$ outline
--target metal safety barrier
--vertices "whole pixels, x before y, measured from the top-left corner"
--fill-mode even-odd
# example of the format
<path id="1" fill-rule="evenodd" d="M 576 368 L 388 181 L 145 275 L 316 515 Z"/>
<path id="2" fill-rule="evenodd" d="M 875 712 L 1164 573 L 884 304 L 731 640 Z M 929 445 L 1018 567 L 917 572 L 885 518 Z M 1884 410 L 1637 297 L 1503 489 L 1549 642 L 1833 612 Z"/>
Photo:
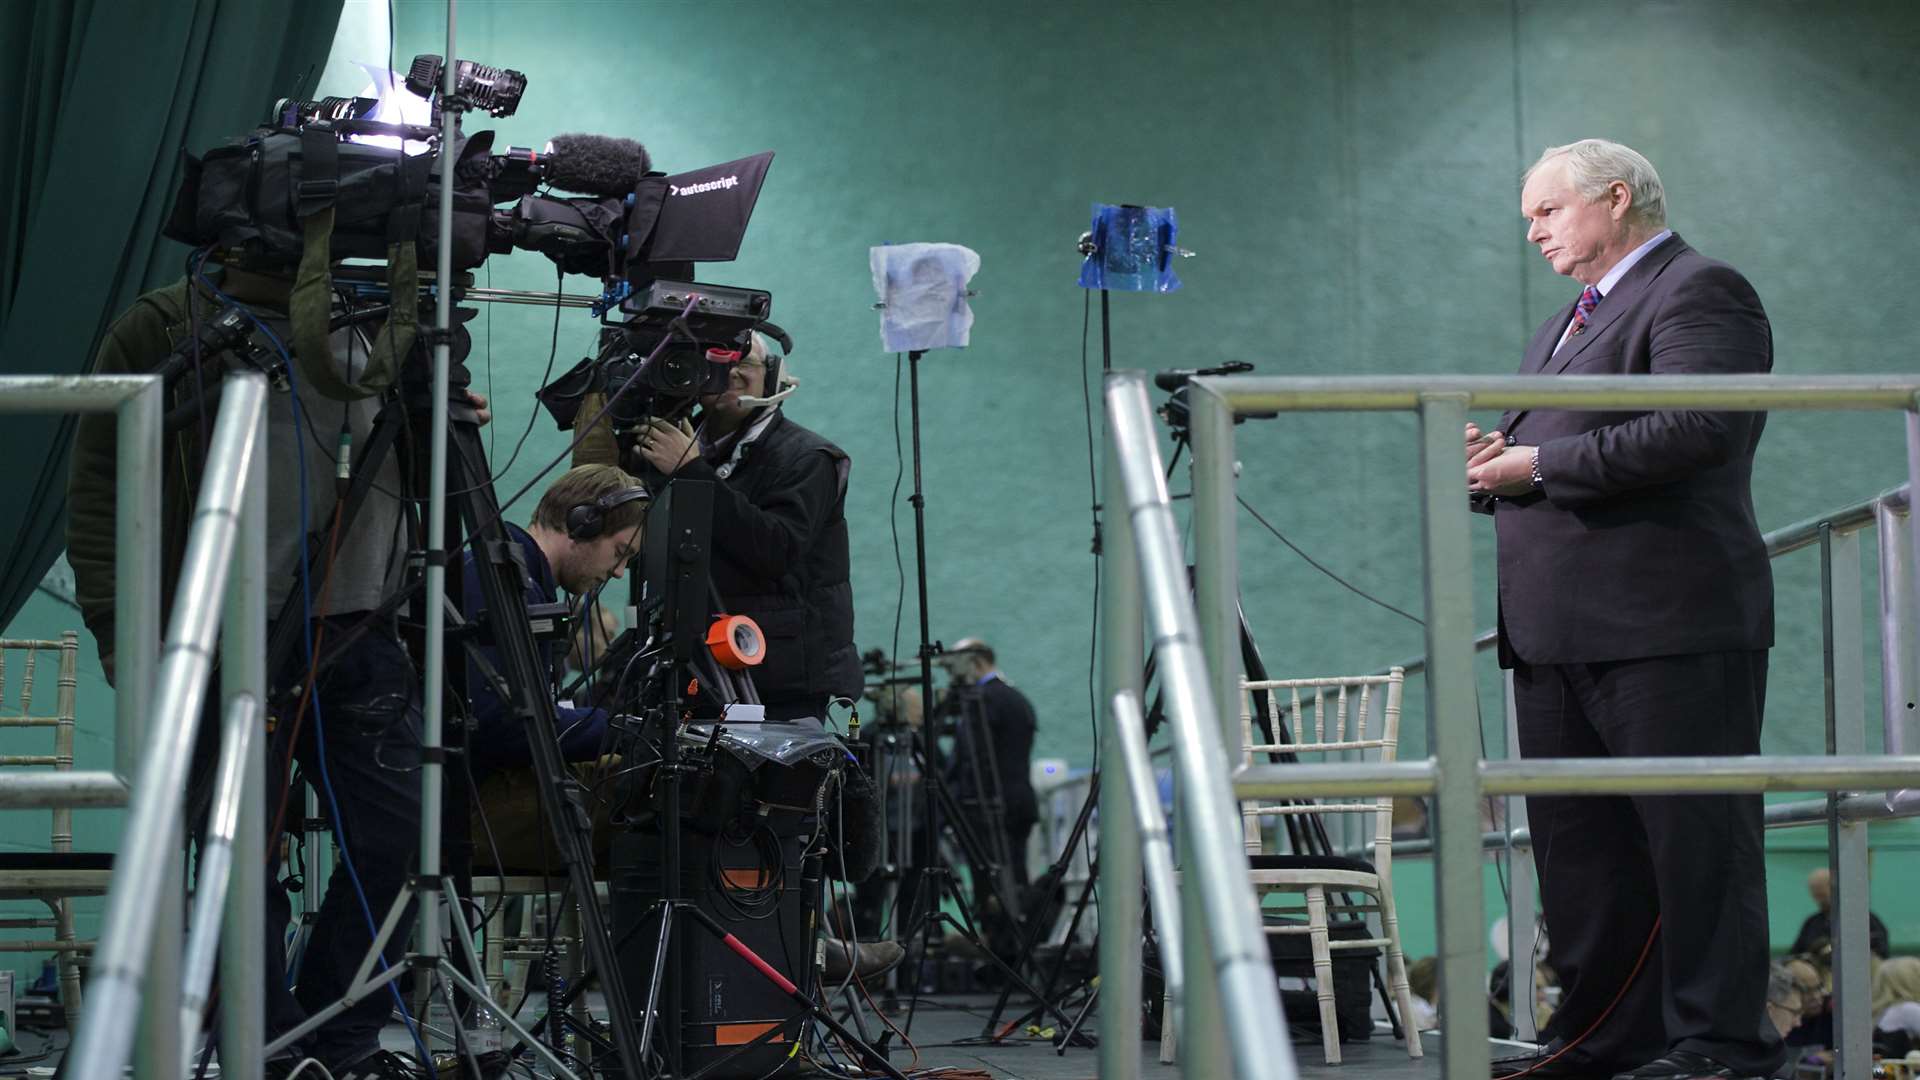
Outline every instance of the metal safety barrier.
<path id="1" fill-rule="evenodd" d="M 139 1041 L 136 1076 L 177 1080 L 183 1073 L 214 969 L 216 931 L 220 976 L 228 987 L 261 986 L 266 839 L 257 808 L 263 799 L 265 754 L 256 730 L 264 713 L 266 380 L 256 373 L 226 377 L 164 641 L 160 625 L 162 383 L 158 376 L 0 377 L 0 412 L 116 412 L 116 770 L 112 773 L 68 772 L 54 778 L 0 777 L 0 806 L 128 806 L 84 1009 L 66 1063 L 67 1076 L 118 1077 Z M 184 941 L 178 929 L 186 923 L 183 871 L 184 795 L 192 750 L 206 701 L 217 636 L 221 651 L 223 732 L 217 815 L 206 845 L 192 935 Z M 221 995 L 221 1056 L 226 1075 L 258 1076 L 265 1016 L 260 994 L 237 992 Z"/>
<path id="2" fill-rule="evenodd" d="M 1143 859 L 1143 829 L 1133 801 L 1144 765 L 1144 732 L 1132 721 L 1143 686 L 1143 628 L 1150 632 L 1171 732 L 1181 845 L 1188 887 L 1179 894 L 1180 911 L 1155 910 L 1155 925 L 1179 924 L 1184 992 L 1178 1004 L 1184 1073 L 1201 1078 L 1228 1075 L 1294 1080 L 1297 1072 L 1257 904 L 1248 884 L 1249 868 L 1220 717 L 1237 698 L 1238 685 L 1219 693 L 1217 648 L 1211 670 L 1202 647 L 1143 376 L 1130 373 L 1110 375 L 1104 390 L 1109 430 L 1105 477 L 1108 517 L 1102 575 L 1103 712 L 1100 761 L 1106 776 L 1136 780 L 1102 784 L 1099 872 L 1103 929 L 1140 926 Z M 1121 1078 L 1140 1076 L 1142 939 L 1129 931 L 1099 934 L 1101 988 L 1099 1076 Z M 1161 904 L 1172 886 L 1156 881 L 1155 900 Z"/>
<path id="3" fill-rule="evenodd" d="M 1886 756 L 1864 754 L 1864 731 L 1834 718 L 1863 714 L 1857 532 L 1870 518 L 1883 529 L 1883 643 L 1891 700 L 1913 700 L 1914 531 L 1899 519 L 1894 492 L 1845 515 L 1829 515 L 1769 539 L 1785 550 L 1820 543 L 1826 584 L 1829 756 L 1482 761 L 1475 694 L 1469 521 L 1461 437 L 1470 408 L 1797 410 L 1904 410 L 1909 481 L 1920 473 L 1920 378 L 1843 376 L 1267 377 L 1196 377 L 1189 392 L 1193 456 L 1194 585 L 1209 707 L 1235 700 L 1239 683 L 1233 429 L 1235 415 L 1303 411 L 1414 411 L 1419 417 L 1426 654 L 1416 666 L 1428 674 L 1429 759 L 1381 764 L 1255 765 L 1238 772 L 1227 798 L 1400 794 L 1432 796 L 1441 997 L 1475 1001 L 1486 992 L 1479 806 L 1488 795 L 1888 790 L 1886 797 L 1830 795 L 1824 802 L 1837 863 L 1835 917 L 1842 936 L 1866 924 L 1864 819 L 1906 809 L 1920 780 L 1920 739 L 1904 724 Z M 1129 455 L 1158 466 L 1141 374 L 1118 372 L 1108 378 L 1110 506 L 1122 505 L 1112 479 Z M 1446 1077 L 1486 1076 L 1490 1055 L 1485 1011 L 1461 1009 L 1444 1013 L 1440 1056 Z M 1864 929 L 1856 955 L 1837 959 L 1836 994 L 1860 1015 L 1841 1017 L 1843 1076 L 1866 1076 Z M 1189 902 L 1186 1022 L 1194 1028 L 1227 1003 L 1205 999 L 1220 973 L 1192 943 L 1218 931 L 1192 922 L 1196 906 Z M 1129 829 L 1102 850 L 1102 897 L 1137 904 L 1141 885 L 1137 830 Z M 1138 607 L 1107 615 L 1108 694 L 1123 690 L 1128 666 L 1138 671 Z M 1236 722 L 1231 709 L 1217 708 L 1210 736 L 1176 726 L 1175 753 L 1220 752 Z M 1185 604 L 1184 580 L 1145 552 L 1139 566 L 1174 608 Z M 1103 1015 L 1103 1033 L 1139 1029 L 1129 997 L 1115 993 Z M 1188 770 L 1182 770 L 1181 823 L 1191 861 L 1207 851 L 1192 831 Z M 1110 980 L 1124 955 L 1102 935 L 1102 970 Z M 1194 673 L 1163 666 L 1169 697 Z M 1136 558 L 1129 535 L 1125 547 L 1109 547 L 1108 567 Z M 1226 1011 L 1227 1045 L 1248 1015 L 1241 1009 Z M 1222 1061 L 1188 1061 L 1198 1076 L 1223 1074 Z M 1236 1040 L 1233 1070 L 1239 1075 L 1271 1075 L 1246 1065 Z M 1183 1033 L 1185 1045 L 1205 1051 L 1205 1032 Z M 1114 826 L 1111 797 L 1101 807 L 1107 830 Z M 1135 910 L 1119 912 L 1118 926 L 1139 920 Z M 1224 886 L 1204 878 L 1202 893 Z"/>
<path id="4" fill-rule="evenodd" d="M 1825 673 L 1838 695 L 1827 702 L 1826 720 L 1838 746 L 1842 714 L 1853 705 L 1848 699 L 1866 656 L 1859 614 L 1846 600 L 1860 591 L 1861 564 L 1851 547 L 1854 535 L 1875 528 L 1879 533 L 1878 625 L 1880 633 L 1883 743 L 1888 754 L 1903 755 L 1920 747 L 1920 699 L 1914 605 L 1901 600 L 1913 596 L 1910 486 L 1901 484 L 1877 496 L 1841 506 L 1763 535 L 1771 559 L 1819 545 L 1822 566 L 1820 624 L 1828 642 Z M 1767 805 L 1764 818 L 1766 828 L 1843 824 L 1920 817 L 1920 789 L 1905 788 Z M 1506 829 L 1483 836 L 1483 850 L 1509 858 L 1509 888 L 1513 896 L 1532 896 L 1535 882 L 1531 859 L 1513 855 L 1531 848 L 1523 801 L 1509 801 Z M 1538 923 L 1532 904 L 1509 905 L 1508 940 L 1510 957 L 1532 953 Z M 1865 864 L 1849 843 L 1831 849 L 1830 868 L 1836 880 L 1855 882 L 1856 891 L 1865 890 Z M 1535 1036 L 1531 984 L 1512 981 L 1510 1006 L 1518 1038 Z M 1866 906 L 1846 904 L 1837 931 L 1841 941 L 1867 941 Z M 1866 1013 L 1869 1003 L 1856 996 L 1838 1003 L 1842 1030 L 1860 1033 L 1854 1012 Z M 1518 756 L 1510 672 L 1504 680 L 1507 696 L 1506 746 L 1508 757 Z M 1395 857 L 1432 854 L 1432 841 L 1423 838 L 1395 842 Z M 1496 630 L 1489 628 L 1475 636 L 1475 650 L 1482 653 L 1497 644 Z M 1425 669 L 1425 656 L 1407 658 L 1397 665 L 1414 674 Z"/>

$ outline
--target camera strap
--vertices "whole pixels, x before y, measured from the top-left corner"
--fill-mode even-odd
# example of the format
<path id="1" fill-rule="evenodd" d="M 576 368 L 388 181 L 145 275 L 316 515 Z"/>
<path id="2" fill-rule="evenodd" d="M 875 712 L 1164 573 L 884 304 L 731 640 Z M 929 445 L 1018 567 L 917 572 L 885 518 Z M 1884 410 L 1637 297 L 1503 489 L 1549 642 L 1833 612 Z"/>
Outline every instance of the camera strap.
<path id="1" fill-rule="evenodd" d="M 296 189 L 304 246 L 288 304 L 292 331 L 294 359 L 305 382 L 330 400 L 349 401 L 380 395 L 395 383 L 399 361 L 412 347 L 418 327 L 418 276 L 416 243 L 420 202 L 411 196 L 425 197 L 423 182 L 417 191 L 408 190 L 416 173 L 403 154 L 395 165 L 402 192 L 389 218 L 387 262 L 390 310 L 385 326 L 375 337 L 364 368 L 356 378 L 344 378 L 333 368 L 329 323 L 332 309 L 331 238 L 334 230 L 338 184 L 338 143 L 330 132 L 309 130 L 302 135 L 302 177 Z"/>

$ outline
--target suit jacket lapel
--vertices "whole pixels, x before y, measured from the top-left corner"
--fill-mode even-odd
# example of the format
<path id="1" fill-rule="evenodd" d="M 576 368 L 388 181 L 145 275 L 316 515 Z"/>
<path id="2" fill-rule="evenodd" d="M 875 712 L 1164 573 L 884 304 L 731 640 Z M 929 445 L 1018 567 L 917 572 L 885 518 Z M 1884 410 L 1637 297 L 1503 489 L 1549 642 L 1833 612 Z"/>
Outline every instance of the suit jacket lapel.
<path id="1" fill-rule="evenodd" d="M 1629 308 L 1637 301 L 1648 285 L 1686 245 L 1676 233 L 1637 262 L 1616 284 L 1595 310 L 1587 328 L 1550 357 L 1541 369 L 1541 373 L 1551 375 L 1563 372 Z"/>
<path id="2" fill-rule="evenodd" d="M 1569 302 L 1550 320 L 1541 327 L 1525 353 L 1519 374 L 1537 374 L 1551 357 L 1554 344 L 1558 342 L 1571 318 L 1575 302 Z M 1512 427 L 1528 410 L 1511 410 L 1503 415 L 1495 430 L 1511 434 Z"/>
<path id="3" fill-rule="evenodd" d="M 1615 320 L 1636 301 L 1655 277 L 1682 251 L 1690 249 L 1676 232 L 1632 267 L 1601 302 L 1585 330 L 1556 352 L 1553 347 L 1561 340 L 1575 304 L 1570 302 L 1549 325 L 1557 328 L 1550 334 L 1544 334 L 1530 345 L 1520 373 L 1551 375 L 1563 372 L 1590 343 L 1602 335 Z M 1498 430 L 1509 435 L 1528 410 L 1522 410 L 1504 415 Z"/>

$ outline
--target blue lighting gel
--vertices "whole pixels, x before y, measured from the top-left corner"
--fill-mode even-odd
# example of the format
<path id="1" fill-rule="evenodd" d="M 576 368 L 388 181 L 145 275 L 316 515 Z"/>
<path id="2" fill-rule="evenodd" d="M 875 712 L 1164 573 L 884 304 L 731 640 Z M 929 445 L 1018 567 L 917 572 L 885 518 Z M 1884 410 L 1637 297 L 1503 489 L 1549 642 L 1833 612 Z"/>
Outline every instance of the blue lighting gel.
<path id="1" fill-rule="evenodd" d="M 1124 291 L 1173 292 L 1182 286 L 1170 263 L 1175 250 L 1178 227 L 1174 209 L 1124 205 L 1094 204 L 1091 233 L 1095 250 L 1083 262 L 1079 280 L 1080 287 Z"/>

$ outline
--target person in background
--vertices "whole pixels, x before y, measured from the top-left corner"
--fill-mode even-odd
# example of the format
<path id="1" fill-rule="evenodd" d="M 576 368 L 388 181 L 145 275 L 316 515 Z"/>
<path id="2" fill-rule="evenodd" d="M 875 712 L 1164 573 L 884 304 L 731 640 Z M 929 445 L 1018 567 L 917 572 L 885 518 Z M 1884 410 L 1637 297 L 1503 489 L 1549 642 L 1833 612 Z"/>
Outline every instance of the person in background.
<path id="1" fill-rule="evenodd" d="M 731 365 L 725 391 L 702 396 L 693 423 L 653 419 L 641 433 L 633 451 L 661 476 L 714 483 L 710 573 L 714 587 L 728 614 L 749 616 L 759 625 L 766 642 L 766 660 L 749 670 L 769 722 L 824 717 L 830 702 L 858 700 L 864 681 L 855 643 L 848 528 L 844 510 L 851 464 L 845 451 L 786 415 L 783 398 L 792 390 L 784 359 L 769 336 L 755 332 L 748 352 Z"/>
<path id="2" fill-rule="evenodd" d="M 571 469 L 548 486 L 525 529 L 507 522 L 507 536 L 519 545 L 523 569 L 521 586 L 528 605 L 555 603 L 563 590 L 583 612 L 600 610 L 594 600 L 603 585 L 622 576 L 641 543 L 649 499 L 638 480 L 612 466 L 587 466 Z M 475 800 L 470 832 L 477 867 L 498 872 L 541 873 L 554 863 L 549 826 L 540 812 L 539 788 L 524 722 L 503 699 L 480 665 L 468 660 L 467 685 L 475 726 L 469 754 L 473 771 Z M 558 699 L 568 665 L 569 641 L 543 643 L 544 691 L 556 702 L 555 719 L 562 757 L 573 764 L 575 777 L 591 789 L 611 771 L 612 761 L 595 762 L 604 753 L 610 715 L 601 707 Z M 463 568 L 463 612 L 469 620 L 486 618 L 478 564 L 469 550 Z M 592 802 L 595 860 L 604 863 L 608 854 L 610 802 L 598 798 Z M 478 645 L 479 656 L 498 673 L 503 662 L 498 647 Z M 595 623 L 585 621 L 571 643 L 576 651 Z"/>
<path id="3" fill-rule="evenodd" d="M 277 860 L 280 836 L 271 837 L 276 857 L 265 897 L 264 995 L 267 1032 L 275 1037 L 343 999 L 348 1007 L 267 1067 L 269 1075 L 286 1075 L 308 1055 L 337 1080 L 378 1080 L 411 1074 L 407 1058 L 380 1047 L 379 1034 L 399 996 L 390 991 L 351 997 L 354 976 L 375 939 L 370 916 L 383 918 L 414 868 L 419 842 L 422 705 L 419 675 L 386 604 L 399 588 L 409 545 L 398 462 L 389 456 L 374 471 L 374 490 L 350 523 L 336 517 L 343 505 L 334 456 L 340 444 L 365 445 L 383 408 L 381 392 L 339 400 L 317 389 L 322 379 L 348 384 L 366 372 L 378 326 L 335 330 L 322 357 L 291 350 L 286 381 L 267 395 L 265 599 L 270 632 L 291 633 L 304 644 L 267 676 L 294 704 L 278 705 L 267 753 L 266 807 L 255 807 L 276 830 L 300 818 L 294 771 L 317 790 L 350 873 L 333 874 L 314 914 L 296 986 L 289 987 L 283 946 L 292 908 Z M 230 300 L 286 342 L 293 276 L 276 268 L 209 265 L 192 277 L 142 295 L 106 330 L 89 375 L 155 374 Z M 103 674 L 115 684 L 117 428 L 112 413 L 96 413 L 78 420 L 68 483 L 67 550 L 82 618 L 97 641 Z M 190 414 L 192 421 L 164 441 L 158 528 L 162 606 L 175 600 L 228 356 L 207 352 L 167 387 L 165 409 Z M 189 829 L 198 831 L 212 792 L 220 720 L 210 715 L 201 723 L 188 790 Z M 455 411 L 481 425 L 491 420 L 485 397 L 467 391 Z M 389 939 L 384 962 L 400 963 L 407 945 L 404 932 Z"/>
<path id="4" fill-rule="evenodd" d="M 1416 1016 L 1412 1019 L 1416 1029 L 1423 1032 L 1437 1029 L 1439 1022 L 1438 989 L 1438 959 L 1434 956 L 1426 956 L 1413 961 L 1407 968 L 1407 976 Z"/>
<path id="5" fill-rule="evenodd" d="M 1788 952 L 1792 955 L 1814 955 L 1829 947 L 1832 933 L 1831 922 L 1832 888 L 1831 870 L 1826 867 L 1819 867 L 1810 873 L 1807 880 L 1807 888 L 1817 910 L 1805 920 Z M 1879 917 L 1869 911 L 1869 948 L 1873 956 L 1884 959 L 1890 956 L 1888 929 Z"/>
<path id="6" fill-rule="evenodd" d="M 1920 957 L 1902 956 L 1881 960 L 1872 976 L 1872 1007 L 1876 1032 L 1876 1044 L 1887 1040 L 1883 1036 L 1898 1036 L 1904 1041 L 1899 1056 L 1920 1043 Z"/>

